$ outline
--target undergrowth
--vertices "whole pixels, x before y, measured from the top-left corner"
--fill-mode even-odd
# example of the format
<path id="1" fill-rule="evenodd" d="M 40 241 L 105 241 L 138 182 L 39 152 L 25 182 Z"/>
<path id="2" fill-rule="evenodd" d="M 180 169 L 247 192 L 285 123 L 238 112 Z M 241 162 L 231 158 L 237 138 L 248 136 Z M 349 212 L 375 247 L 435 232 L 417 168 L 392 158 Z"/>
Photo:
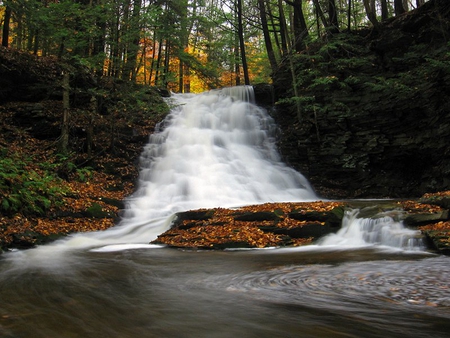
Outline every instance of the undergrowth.
<path id="1" fill-rule="evenodd" d="M 39 164 L 34 162 L 31 158 L 27 158 L 18 153 L 8 154 L 6 149 L 0 149 L 0 195 L 1 199 L 0 208 L 0 212 L 5 215 L 10 215 L 19 212 L 25 215 L 42 215 L 52 207 L 62 206 L 63 202 L 63 197 L 67 195 L 70 191 L 64 184 L 63 180 L 52 170 L 50 170 L 51 165 L 47 162 Z"/>

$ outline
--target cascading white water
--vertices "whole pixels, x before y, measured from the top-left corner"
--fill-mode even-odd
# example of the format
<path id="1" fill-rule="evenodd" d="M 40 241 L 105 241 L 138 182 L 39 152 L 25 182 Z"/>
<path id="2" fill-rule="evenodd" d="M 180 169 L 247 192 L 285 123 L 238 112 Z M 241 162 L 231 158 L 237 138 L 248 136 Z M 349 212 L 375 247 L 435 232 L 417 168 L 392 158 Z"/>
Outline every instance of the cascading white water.
<path id="1" fill-rule="evenodd" d="M 202 207 L 228 207 L 256 203 L 280 201 L 301 201 L 317 199 L 307 180 L 299 173 L 283 164 L 280 160 L 272 134 L 274 123 L 266 111 L 249 102 L 253 95 L 253 89 L 249 85 L 208 92 L 200 95 L 174 95 L 175 107 L 167 120 L 163 130 L 152 135 L 142 155 L 142 167 L 139 180 L 139 189 L 128 201 L 129 205 L 123 223 L 124 225 L 145 222 L 156 217 L 165 216 L 179 211 Z"/>
<path id="2" fill-rule="evenodd" d="M 345 212 L 341 229 L 335 234 L 328 235 L 320 241 L 320 246 L 337 246 L 342 248 L 371 245 L 378 245 L 407 250 L 419 250 L 424 249 L 424 246 L 420 231 L 416 230 L 412 230 L 404 227 L 402 223 L 395 220 L 390 216 L 383 214 L 377 215 L 372 218 L 359 218 L 360 209 L 354 209 Z"/>

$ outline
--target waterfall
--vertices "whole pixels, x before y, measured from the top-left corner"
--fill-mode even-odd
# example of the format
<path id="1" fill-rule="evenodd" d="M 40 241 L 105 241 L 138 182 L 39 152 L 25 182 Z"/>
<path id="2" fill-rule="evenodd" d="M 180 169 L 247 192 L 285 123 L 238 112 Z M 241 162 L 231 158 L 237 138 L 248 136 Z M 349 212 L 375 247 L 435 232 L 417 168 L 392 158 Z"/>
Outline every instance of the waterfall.
<path id="1" fill-rule="evenodd" d="M 141 168 L 137 192 L 127 200 L 128 206 L 121 225 L 140 224 L 156 217 L 167 216 L 176 212 L 205 207 L 230 207 L 256 203 L 317 200 L 316 196 L 305 177 L 280 161 L 274 138 L 275 124 L 266 111 L 253 103 L 253 87 L 243 86 L 210 91 L 199 95 L 174 94 L 172 99 L 174 107 L 159 132 L 152 135 L 141 156 Z"/>
<path id="2" fill-rule="evenodd" d="M 192 94 L 173 94 L 170 104 L 173 108 L 165 120 L 151 136 L 141 156 L 137 191 L 125 201 L 127 206 L 120 223 L 105 231 L 73 235 L 65 239 L 29 252 L 44 251 L 47 258 L 55 257 L 54 250 L 65 251 L 71 249 L 101 247 L 108 245 L 128 245 L 128 247 L 140 247 L 147 244 L 170 227 L 171 217 L 177 212 L 201 208 L 220 207 L 230 207 L 269 202 L 289 202 L 318 200 L 306 178 L 282 162 L 276 147 L 274 135 L 276 128 L 273 120 L 266 111 L 253 103 L 253 87 L 243 86 L 211 91 L 196 95 Z"/>
<path id="3" fill-rule="evenodd" d="M 359 218 L 360 209 L 353 209 L 345 212 L 341 229 L 335 234 L 331 234 L 323 238 L 320 242 L 319 246 L 338 246 L 343 248 L 348 247 L 354 247 L 372 245 L 377 245 L 408 250 L 420 250 L 425 247 L 421 235 L 420 231 L 405 228 L 401 222 L 395 220 L 391 216 L 381 213 L 371 218 Z"/>

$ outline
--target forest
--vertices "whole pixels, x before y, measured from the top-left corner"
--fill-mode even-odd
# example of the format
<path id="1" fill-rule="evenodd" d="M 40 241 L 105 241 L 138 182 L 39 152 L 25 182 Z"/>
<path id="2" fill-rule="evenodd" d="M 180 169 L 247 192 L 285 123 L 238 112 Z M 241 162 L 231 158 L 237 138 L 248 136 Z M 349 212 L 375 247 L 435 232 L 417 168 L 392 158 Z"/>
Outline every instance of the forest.
<path id="1" fill-rule="evenodd" d="M 381 22 L 422 6 L 426 0 L 209 0 L 63 0 L 59 1 L 37 0 L 1 0 L 0 5 L 0 24 L 2 28 L 2 46 L 25 51 L 40 56 L 54 56 L 59 59 L 82 64 L 87 67 L 99 77 L 107 77 L 167 88 L 175 92 L 200 92 L 210 88 L 271 81 L 271 77 L 290 54 L 300 52 L 315 40 L 343 31 L 353 31 L 369 27 L 377 28 Z"/>

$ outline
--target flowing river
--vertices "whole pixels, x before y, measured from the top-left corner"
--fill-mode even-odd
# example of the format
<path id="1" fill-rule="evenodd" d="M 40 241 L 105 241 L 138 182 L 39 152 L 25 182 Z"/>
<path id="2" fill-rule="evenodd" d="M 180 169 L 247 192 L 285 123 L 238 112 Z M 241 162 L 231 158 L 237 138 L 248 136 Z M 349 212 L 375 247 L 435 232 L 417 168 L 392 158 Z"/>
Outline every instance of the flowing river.
<path id="1" fill-rule="evenodd" d="M 171 217 L 175 212 L 204 207 L 229 207 L 259 203 L 285 201 L 309 201 L 319 199 L 304 177 L 281 162 L 274 141 L 275 126 L 266 112 L 251 103 L 252 88 L 242 87 L 194 95 L 175 95 L 173 111 L 157 133 L 152 136 L 142 155 L 138 191 L 127 200 L 128 206 L 120 223 L 108 231 L 73 236 L 32 250 L 11 252 L 0 256 L 0 337 L 62 338 L 67 337 L 212 337 L 448 337 L 450 330 L 450 257 L 426 253 L 416 233 L 385 215 L 375 220 L 360 219 L 356 210 L 347 213 L 340 231 L 311 246 L 299 248 L 272 248 L 256 250 L 211 251 L 183 251 L 147 244 L 170 226 Z"/>

